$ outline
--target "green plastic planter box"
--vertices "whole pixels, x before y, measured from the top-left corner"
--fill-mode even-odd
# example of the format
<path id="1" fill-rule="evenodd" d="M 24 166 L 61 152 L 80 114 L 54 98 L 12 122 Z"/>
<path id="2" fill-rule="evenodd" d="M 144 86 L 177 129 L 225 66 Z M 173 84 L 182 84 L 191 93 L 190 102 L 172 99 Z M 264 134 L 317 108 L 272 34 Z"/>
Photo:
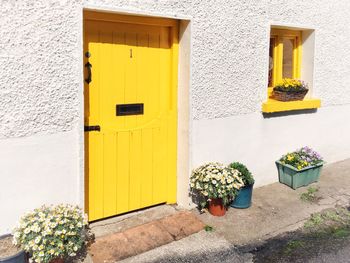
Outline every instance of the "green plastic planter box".
<path id="1" fill-rule="evenodd" d="M 287 185 L 294 189 L 294 190 L 300 187 L 309 185 L 310 184 L 318 181 L 320 176 L 321 170 L 323 166 L 323 163 L 322 163 L 318 165 L 304 168 L 305 169 L 298 170 L 292 166 L 287 164 L 283 164 L 279 161 L 276 161 L 276 163 L 279 175 L 279 182 Z"/>

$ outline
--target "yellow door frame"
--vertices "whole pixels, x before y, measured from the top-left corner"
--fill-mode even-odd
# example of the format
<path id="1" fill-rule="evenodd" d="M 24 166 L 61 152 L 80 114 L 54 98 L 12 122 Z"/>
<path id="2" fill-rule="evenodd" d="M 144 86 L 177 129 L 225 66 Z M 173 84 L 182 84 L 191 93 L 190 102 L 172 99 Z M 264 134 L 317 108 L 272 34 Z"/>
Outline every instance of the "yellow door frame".
<path id="1" fill-rule="evenodd" d="M 175 114 L 176 118 L 176 123 L 173 131 L 177 141 L 177 115 L 178 75 L 178 67 L 179 45 L 179 21 L 174 19 L 154 17 L 150 17 L 131 15 L 109 13 L 84 10 L 83 13 L 83 21 L 93 21 L 116 22 L 123 23 L 144 25 L 169 27 L 170 31 L 171 50 L 172 54 L 171 87 L 172 95 L 171 102 L 174 103 L 171 108 L 172 114 Z M 171 155 L 174 160 L 174 164 L 175 176 L 168 178 L 167 193 L 167 203 L 176 203 L 177 199 L 177 142 L 174 151 Z M 85 209 L 87 212 L 88 206 L 88 189 L 89 187 L 86 169 L 84 178 L 85 184 L 85 190 L 84 197 Z M 86 157 L 85 159 L 85 169 L 87 168 Z M 84 51 L 86 43 L 84 38 Z M 88 109 L 84 108 L 84 112 Z M 85 32 L 84 27 L 82 32 Z"/>

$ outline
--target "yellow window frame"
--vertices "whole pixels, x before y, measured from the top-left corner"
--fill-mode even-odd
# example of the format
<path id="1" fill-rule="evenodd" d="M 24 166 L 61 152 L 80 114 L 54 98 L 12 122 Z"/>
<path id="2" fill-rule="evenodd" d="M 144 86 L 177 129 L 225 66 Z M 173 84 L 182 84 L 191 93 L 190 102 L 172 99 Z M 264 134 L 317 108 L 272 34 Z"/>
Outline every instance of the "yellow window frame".
<path id="1" fill-rule="evenodd" d="M 285 111 L 307 109 L 313 109 L 321 107 L 321 101 L 318 99 L 307 99 L 307 98 L 302 101 L 297 101 L 283 102 L 274 100 L 270 98 L 272 91 L 274 86 L 283 79 L 283 51 L 284 47 L 283 40 L 288 39 L 294 40 L 293 57 L 293 78 L 300 79 L 301 75 L 302 49 L 302 31 L 282 29 L 276 28 L 272 28 L 271 31 L 270 38 L 274 39 L 273 54 L 273 63 L 272 82 L 272 86 L 268 88 L 268 97 L 267 101 L 263 103 L 262 110 L 264 113 L 268 113 Z"/>
<path id="2" fill-rule="evenodd" d="M 301 31 L 297 31 L 277 29 L 272 29 L 270 38 L 274 38 L 273 57 L 273 86 L 274 86 L 283 79 L 283 53 L 284 47 L 283 40 L 288 39 L 293 40 L 294 44 L 293 53 L 293 78 L 299 79 L 301 74 L 302 49 L 302 36 Z M 273 87 L 268 87 L 271 88 Z"/>

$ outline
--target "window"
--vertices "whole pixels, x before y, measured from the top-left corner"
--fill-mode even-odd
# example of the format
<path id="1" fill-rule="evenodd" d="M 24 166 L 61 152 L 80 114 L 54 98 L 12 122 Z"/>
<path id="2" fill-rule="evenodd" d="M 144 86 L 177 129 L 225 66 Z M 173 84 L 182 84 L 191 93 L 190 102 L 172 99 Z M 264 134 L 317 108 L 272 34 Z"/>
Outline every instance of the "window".
<path id="1" fill-rule="evenodd" d="M 269 88 L 272 88 L 276 83 L 280 81 L 284 78 L 300 78 L 301 58 L 301 31 L 286 30 L 280 29 L 271 29 L 270 43 L 269 54 L 270 59 L 269 66 L 269 77 L 268 75 L 269 83 Z"/>
<path id="2" fill-rule="evenodd" d="M 310 81 L 310 75 L 309 71 L 313 68 L 313 56 L 313 49 L 314 44 L 310 45 L 311 42 L 314 43 L 313 31 L 307 30 L 303 31 L 279 28 L 272 28 L 270 36 L 269 47 L 268 83 L 268 94 L 267 101 L 262 104 L 262 112 L 267 113 L 287 111 L 293 110 L 312 109 L 319 108 L 322 102 L 318 99 L 308 97 L 301 101 L 292 101 L 284 102 L 275 100 L 270 97 L 274 86 L 284 78 L 289 78 L 300 79 L 307 76 L 306 82 Z M 303 68 L 302 65 L 302 41 L 309 43 L 306 47 L 305 53 L 303 55 L 310 64 Z M 305 40 L 301 38 L 305 36 Z"/>

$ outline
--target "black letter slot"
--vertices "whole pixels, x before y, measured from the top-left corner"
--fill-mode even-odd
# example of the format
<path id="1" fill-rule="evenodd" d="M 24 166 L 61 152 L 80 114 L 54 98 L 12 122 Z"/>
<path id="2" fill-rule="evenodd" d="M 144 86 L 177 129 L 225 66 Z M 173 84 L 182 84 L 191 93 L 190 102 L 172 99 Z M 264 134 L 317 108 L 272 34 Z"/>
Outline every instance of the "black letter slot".
<path id="1" fill-rule="evenodd" d="M 120 116 L 135 115 L 142 115 L 144 112 L 144 104 L 142 103 L 139 103 L 135 104 L 122 104 L 116 105 L 116 116 Z"/>

